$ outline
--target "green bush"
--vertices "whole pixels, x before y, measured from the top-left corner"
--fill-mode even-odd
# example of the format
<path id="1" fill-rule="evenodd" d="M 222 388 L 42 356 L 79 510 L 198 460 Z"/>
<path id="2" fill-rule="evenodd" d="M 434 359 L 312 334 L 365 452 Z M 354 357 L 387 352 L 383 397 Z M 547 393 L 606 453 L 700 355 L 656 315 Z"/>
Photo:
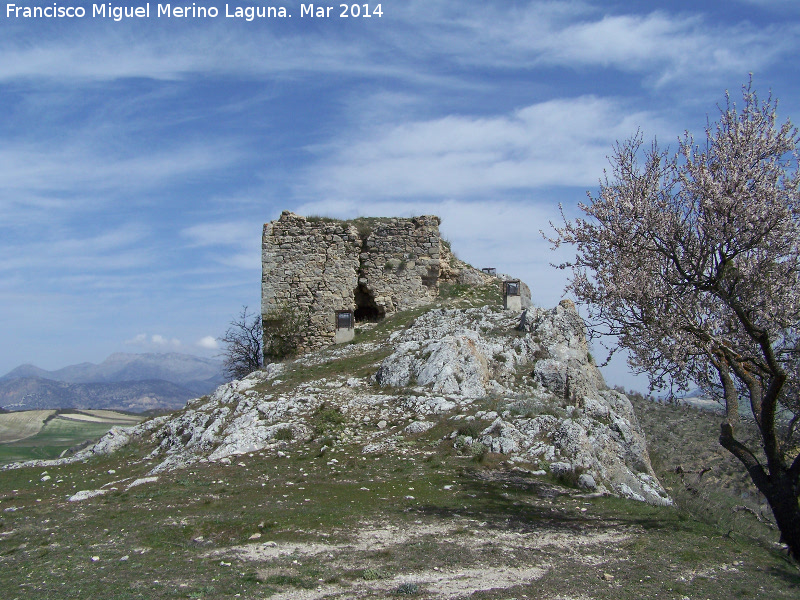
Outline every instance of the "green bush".
<path id="1" fill-rule="evenodd" d="M 470 290 L 471 286 L 464 284 L 442 282 L 439 286 L 439 296 L 442 298 L 458 298 L 466 294 Z"/>
<path id="2" fill-rule="evenodd" d="M 419 593 L 419 585 L 415 583 L 407 582 L 399 585 L 397 589 L 396 588 L 396 593 L 406 595 L 415 595 Z"/>
<path id="3" fill-rule="evenodd" d="M 284 304 L 263 315 L 263 350 L 265 363 L 280 362 L 297 354 L 301 347 L 303 334 L 307 328 L 308 320 L 307 314 L 294 307 Z"/>
<path id="4" fill-rule="evenodd" d="M 471 455 L 474 462 L 483 462 L 489 450 L 487 446 L 481 442 L 474 442 L 470 448 Z"/>
<path id="5" fill-rule="evenodd" d="M 461 426 L 458 430 L 458 434 L 466 437 L 470 437 L 476 440 L 480 435 L 480 430 L 478 426 L 473 420 Z"/>
<path id="6" fill-rule="evenodd" d="M 286 427 L 278 429 L 275 433 L 274 439 L 281 441 L 291 441 L 295 439 L 294 430 L 290 427 Z"/>
<path id="7" fill-rule="evenodd" d="M 362 578 L 367 581 L 378 580 L 384 578 L 386 575 L 380 569 L 372 568 L 368 568 L 363 571 Z"/>
<path id="8" fill-rule="evenodd" d="M 318 436 L 330 436 L 340 430 L 346 421 L 345 415 L 336 407 L 328 407 L 323 403 L 315 413 L 315 431 Z"/>
<path id="9" fill-rule="evenodd" d="M 359 236 L 362 240 L 366 240 L 372 233 L 373 229 L 371 224 L 368 220 L 357 219 L 355 222 L 356 228 Z"/>

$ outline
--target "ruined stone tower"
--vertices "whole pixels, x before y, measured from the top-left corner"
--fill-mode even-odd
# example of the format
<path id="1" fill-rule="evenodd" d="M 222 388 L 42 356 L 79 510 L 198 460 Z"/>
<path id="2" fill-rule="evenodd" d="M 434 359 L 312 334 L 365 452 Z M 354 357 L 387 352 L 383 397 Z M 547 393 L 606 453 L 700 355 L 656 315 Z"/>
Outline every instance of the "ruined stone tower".
<path id="1" fill-rule="evenodd" d="M 288 310 L 301 317 L 302 327 L 300 350 L 305 351 L 331 344 L 336 340 L 337 312 L 352 311 L 355 321 L 378 320 L 391 313 L 428 303 L 437 297 L 440 271 L 441 240 L 439 230 L 440 219 L 435 216 L 422 216 L 408 219 L 394 218 L 360 218 L 348 222 L 324 218 L 306 218 L 284 210 L 279 219 L 264 225 L 262 241 L 262 316 L 266 325 L 280 318 Z"/>

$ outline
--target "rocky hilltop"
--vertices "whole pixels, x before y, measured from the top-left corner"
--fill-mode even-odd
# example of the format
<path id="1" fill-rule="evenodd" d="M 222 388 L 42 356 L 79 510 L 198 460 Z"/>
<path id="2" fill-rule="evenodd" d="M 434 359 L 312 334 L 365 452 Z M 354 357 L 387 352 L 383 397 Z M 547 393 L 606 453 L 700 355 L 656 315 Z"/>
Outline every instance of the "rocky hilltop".
<path id="1" fill-rule="evenodd" d="M 272 365 L 243 379 L 220 386 L 213 394 L 189 401 L 183 411 L 148 421 L 132 429 L 114 429 L 94 447 L 70 459 L 79 460 L 133 443 L 152 447 L 145 460 L 153 462 L 151 475 L 204 463 L 229 464 L 243 454 L 258 452 L 283 456 L 311 447 L 333 462 L 340 448 L 356 449 L 361 455 L 376 457 L 390 453 L 424 457 L 431 445 L 449 447 L 453 453 L 478 460 L 489 457 L 498 464 L 537 476 L 553 475 L 592 492 L 607 493 L 656 504 L 672 502 L 652 471 L 643 434 L 627 396 L 607 388 L 589 353 L 581 319 L 572 303 L 564 300 L 554 309 L 530 308 L 523 314 L 485 305 L 459 308 L 444 307 L 398 315 L 362 332 L 352 344 L 312 352 L 293 361 Z"/>

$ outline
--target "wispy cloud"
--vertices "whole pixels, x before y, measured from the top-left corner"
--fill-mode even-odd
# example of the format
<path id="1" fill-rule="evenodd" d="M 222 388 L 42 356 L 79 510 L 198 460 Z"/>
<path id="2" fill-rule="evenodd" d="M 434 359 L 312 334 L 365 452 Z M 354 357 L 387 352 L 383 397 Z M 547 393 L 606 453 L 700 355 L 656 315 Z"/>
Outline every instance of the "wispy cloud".
<path id="1" fill-rule="evenodd" d="M 189 247 L 207 249 L 207 256 L 216 263 L 230 268 L 256 270 L 261 268 L 261 234 L 262 224 L 259 220 L 250 220 L 245 221 L 223 222 L 209 222 L 197 224 L 183 229 L 180 233 L 181 237 L 187 240 Z"/>
<path id="2" fill-rule="evenodd" d="M 800 11 L 800 4 L 795 0 L 734 0 L 739 3 L 749 5 L 753 5 L 772 11 L 781 11 L 790 10 L 795 12 Z"/>
<path id="3" fill-rule="evenodd" d="M 421 38 L 408 52 L 426 54 L 433 48 L 441 55 L 461 64 L 504 66 L 509 68 L 551 66 L 579 69 L 598 67 L 645 74 L 645 81 L 651 85 L 660 86 L 669 82 L 683 86 L 713 84 L 730 75 L 759 69 L 794 55 L 800 43 L 800 30 L 796 24 L 788 23 L 759 27 L 748 21 L 721 20 L 702 14 L 675 13 L 664 9 L 645 13 L 635 5 L 614 12 L 598 2 L 556 1 L 516 3 L 498 2 L 466 3 L 454 16 L 451 3 L 441 1 L 435 2 L 411 3 L 406 15 L 424 24 L 417 34 Z"/>
<path id="4" fill-rule="evenodd" d="M 190 245 L 196 247 L 232 245 L 236 246 L 253 244 L 253 239 L 259 239 L 254 233 L 260 233 L 261 224 L 252 220 L 247 221 L 211 222 L 198 224 L 182 229 L 180 234 L 188 240 Z"/>
<path id="5" fill-rule="evenodd" d="M 219 344 L 216 338 L 212 336 L 205 336 L 197 341 L 196 345 L 200 348 L 207 350 L 215 350 L 219 348 Z"/>
<path id="6" fill-rule="evenodd" d="M 237 152 L 224 144 L 187 144 L 168 150 L 138 152 L 132 148 L 133 156 L 116 156 L 98 152 L 97 148 L 70 144 L 57 146 L 23 143 L 6 145 L 0 152 L 0 189 L 7 198 L 12 193 L 22 192 L 38 194 L 80 190 L 84 193 L 123 189 L 133 191 L 156 187 L 192 174 L 221 169 L 237 159 Z M 53 203 L 52 199 L 42 200 Z"/>
<path id="7" fill-rule="evenodd" d="M 249 32 L 222 19 L 204 21 L 202 30 L 174 24 L 144 31 L 123 24 L 74 27 L 71 33 L 32 45 L 13 35 L 0 45 L 0 80 L 32 78 L 78 81 L 104 81 L 140 77 L 161 80 L 180 80 L 197 73 L 251 77 L 312 77 L 321 73 L 358 76 L 381 76 L 410 81 L 448 81 L 442 65 L 531 67 L 553 65 L 575 68 L 610 67 L 627 72 L 647 73 L 647 80 L 656 85 L 682 78 L 715 77 L 765 66 L 798 49 L 798 27 L 785 24 L 759 28 L 750 23 L 720 22 L 699 14 L 676 14 L 665 10 L 643 13 L 634 8 L 608 15 L 607 8 L 598 2 L 558 1 L 503 2 L 460 1 L 457 11 L 449 0 L 429 0 L 396 6 L 359 37 L 347 36 L 347 29 L 331 27 L 314 30 L 289 27 L 286 23 L 248 24 Z M 258 38 L 247 34 L 257 29 Z"/>
<path id="8" fill-rule="evenodd" d="M 131 224 L 112 229 L 93 235 L 83 235 L 60 232 L 47 238 L 0 243 L 0 248 L 6 255 L 0 263 L 0 272 L 18 271 L 25 270 L 51 273 L 54 270 L 64 269 L 64 275 L 72 276 L 85 270 L 94 274 L 105 271 L 116 271 L 143 267 L 151 264 L 153 257 L 149 250 L 142 247 L 142 243 L 148 235 L 148 229 L 139 225 Z"/>
<path id="9" fill-rule="evenodd" d="M 160 334 L 153 334 L 139 333 L 132 338 L 125 341 L 126 345 L 138 346 L 144 348 L 154 348 L 161 349 L 168 347 L 175 349 L 179 348 L 183 345 L 180 340 L 176 338 L 169 338 Z"/>
<path id="10" fill-rule="evenodd" d="M 306 178 L 311 181 L 309 195 L 322 193 L 330 196 L 362 198 L 458 196 L 463 197 L 490 196 L 494 193 L 546 186 L 585 186 L 595 184 L 607 163 L 605 158 L 615 140 L 630 137 L 640 126 L 650 130 L 666 128 L 657 118 L 648 112 L 627 110 L 623 102 L 588 96 L 579 98 L 554 100 L 525 107 L 510 114 L 491 116 L 450 116 L 439 119 L 387 126 L 374 134 L 370 129 L 360 132 L 362 137 L 342 140 L 339 145 L 318 150 L 332 156 L 314 167 L 314 175 Z"/>
<path id="11" fill-rule="evenodd" d="M 278 33 L 273 29 L 252 24 L 243 30 L 224 19 L 202 21 L 202 28 L 177 26 L 174 21 L 157 28 L 142 29 L 118 24 L 109 27 L 107 23 L 81 29 L 76 27 L 62 37 L 54 37 L 36 45 L 26 44 L 23 38 L 7 38 L 0 46 L 0 56 L 5 57 L 0 66 L 0 80 L 36 78 L 90 82 L 142 77 L 159 80 L 180 80 L 197 73 L 288 76 L 304 70 L 349 72 L 366 74 L 374 67 L 362 46 L 333 40 L 326 35 L 310 35 L 307 30 Z M 258 36 L 250 35 L 257 28 Z"/>

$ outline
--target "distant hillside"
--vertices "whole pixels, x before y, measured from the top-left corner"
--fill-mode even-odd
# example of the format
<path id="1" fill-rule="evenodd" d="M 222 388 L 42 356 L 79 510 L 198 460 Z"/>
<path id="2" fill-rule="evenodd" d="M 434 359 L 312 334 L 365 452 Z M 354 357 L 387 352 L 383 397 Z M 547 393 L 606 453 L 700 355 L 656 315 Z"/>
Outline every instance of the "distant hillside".
<path id="1" fill-rule="evenodd" d="M 16 411 L 33 409 L 66 408 L 98 409 L 107 408 L 140 412 L 181 408 L 187 400 L 210 393 L 224 381 L 220 361 L 180 353 L 148 354 L 115 353 L 99 364 L 85 362 L 50 371 L 29 364 L 21 365 L 0 378 L 0 407 Z"/>
<path id="2" fill-rule="evenodd" d="M 16 377 L 9 379 L 0 380 L 0 406 L 8 410 L 18 411 L 22 410 L 67 408 L 88 409 L 105 409 L 138 412 L 161 409 L 173 410 L 183 407 L 188 400 L 199 395 L 192 390 L 167 381 L 159 380 L 150 380 L 110 383 L 71 383 L 35 377 Z"/>
<path id="3" fill-rule="evenodd" d="M 141 354 L 115 353 L 99 364 L 87 362 L 69 366 L 53 371 L 48 371 L 31 364 L 21 365 L 0 378 L 0 381 L 19 378 L 34 377 L 71 383 L 113 383 L 129 381 L 162 380 L 174 383 L 204 393 L 212 390 L 223 381 L 221 361 L 178 353 L 145 353 Z"/>

